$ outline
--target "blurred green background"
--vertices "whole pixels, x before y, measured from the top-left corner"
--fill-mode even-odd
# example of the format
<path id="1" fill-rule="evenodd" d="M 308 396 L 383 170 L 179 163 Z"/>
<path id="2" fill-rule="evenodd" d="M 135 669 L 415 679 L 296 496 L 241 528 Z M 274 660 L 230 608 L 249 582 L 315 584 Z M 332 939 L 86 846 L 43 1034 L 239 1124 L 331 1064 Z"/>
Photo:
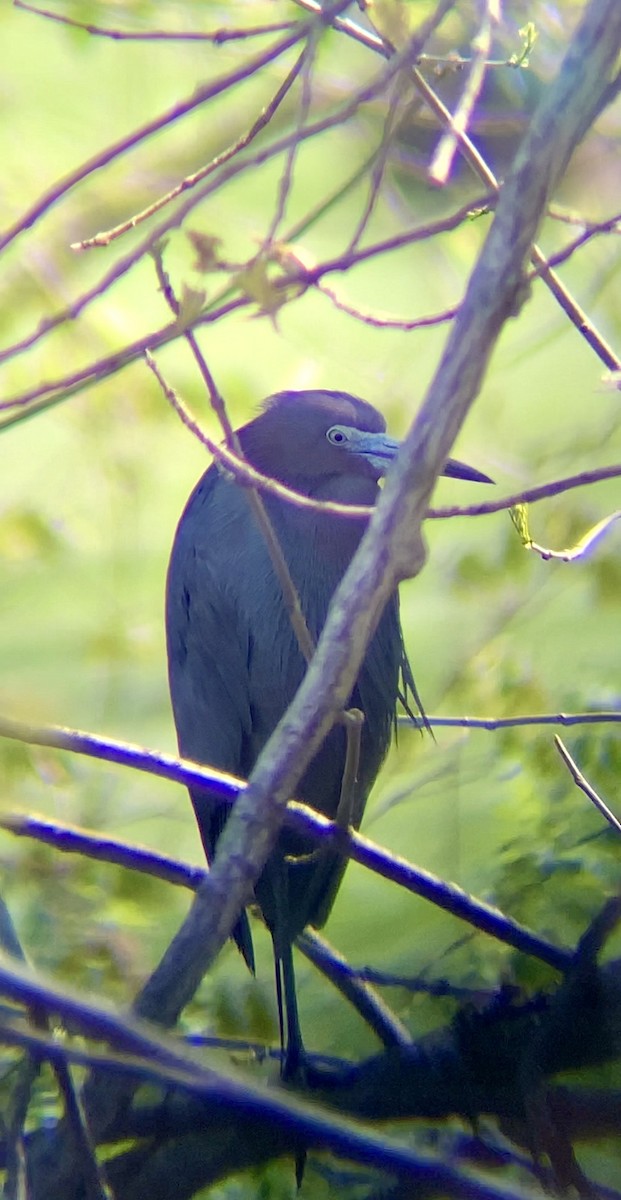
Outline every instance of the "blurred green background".
<path id="1" fill-rule="evenodd" d="M 26 720 L 67 724 L 171 751 L 176 748 L 165 674 L 162 595 L 172 535 L 187 494 L 206 465 L 205 453 L 170 410 L 146 367 L 138 363 L 43 413 L 3 431 L 0 446 L 0 712 Z M 620 706 L 619 532 L 612 532 L 590 558 L 572 565 L 541 561 L 522 548 L 507 514 L 427 524 L 429 562 L 422 576 L 401 588 L 406 645 L 428 714 L 494 716 Z M 403 729 L 374 791 L 363 829 L 370 837 L 499 905 L 546 936 L 571 945 L 618 879 L 619 855 L 596 814 L 572 785 L 553 748 L 551 731 L 437 732 L 435 741 Z M 4 6 L 1 12 L 0 152 L 2 226 L 9 225 L 57 179 L 257 50 L 241 44 L 122 42 L 94 38 Z M 602 386 L 603 367 L 539 281 L 527 307 L 504 331 L 481 395 L 454 453 L 495 477 L 497 495 L 621 460 L 618 395 Z M 1 261 L 0 337 L 2 348 L 72 301 L 145 234 L 138 232 L 111 248 L 76 254 L 69 245 L 129 216 L 241 135 L 276 88 L 285 68 L 279 63 L 89 178 L 13 244 Z M 245 310 L 198 336 L 236 424 L 250 418 L 263 396 L 283 388 L 329 387 L 353 391 L 381 407 L 394 434 L 406 431 L 437 365 L 448 326 L 411 331 L 369 327 L 311 291 L 270 319 Z M 4 893 L 32 962 L 102 994 L 126 1001 L 151 969 L 187 910 L 187 897 L 161 883 L 1 836 Z M 352 963 L 487 988 L 502 976 L 536 984 L 546 973 L 355 865 L 349 869 L 326 933 Z M 0 742 L 2 808 L 39 812 L 202 861 L 191 809 L 184 790 L 116 767 Z M 78 318 L 0 368 L 1 398 L 73 371 L 169 320 L 150 261 L 143 261 Z M 481 217 L 444 236 L 380 258 L 327 282 L 351 304 L 410 320 L 457 303 L 491 218 Z M 261 966 L 254 982 L 229 946 L 195 1002 L 194 1022 L 219 1032 L 277 1037 L 268 938 L 257 930 Z M 282 167 L 280 159 L 226 186 L 192 214 L 187 226 L 221 238 L 225 257 L 239 261 L 255 251 L 269 224 Z M 302 149 L 283 231 L 342 182 L 377 142 L 384 113 L 380 104 L 370 104 L 357 120 Z M 415 163 L 416 121 L 404 125 L 368 235 L 372 241 L 451 209 L 483 190 L 463 177 L 443 192 L 427 188 Z M 104 24 L 188 29 L 296 16 L 293 4 L 60 5 L 58 11 Z M 308 965 L 299 964 L 301 1008 L 309 1047 L 346 1055 L 368 1053 L 377 1046 L 371 1034 Z M 619 344 L 618 239 L 601 238 L 562 268 L 562 277 L 611 344 Z M 613 212 L 615 117 L 609 113 L 573 163 L 558 201 L 594 221 Z M 569 493 L 531 510 L 535 540 L 561 550 L 619 505 L 617 482 Z M 320 45 L 312 79 L 318 108 L 347 93 L 378 66 L 368 52 L 332 34 Z M 566 740 L 595 785 L 613 804 L 621 754 L 613 725 L 567 732 Z M 343 251 L 364 207 L 366 191 L 359 186 L 295 244 L 312 262 Z M 535 6 L 540 38 L 531 57 L 535 83 L 553 73 L 579 5 Z M 192 360 L 181 340 L 157 354 L 160 366 L 214 437 L 220 436 Z M 416 1033 L 445 1018 L 450 1007 L 394 989 L 390 1000 Z M 197 276 L 185 233 L 172 233 L 165 259 L 176 286 L 220 286 Z M 476 503 L 478 488 L 441 481 L 436 503 Z M 550 252 L 573 232 L 550 221 L 540 242 Z M 288 131 L 296 120 L 295 97 L 277 117 L 277 128 Z M 448 29 L 456 46 L 471 33 L 466 5 L 464 25 Z M 524 20 L 524 5 L 506 5 L 512 31 Z"/>

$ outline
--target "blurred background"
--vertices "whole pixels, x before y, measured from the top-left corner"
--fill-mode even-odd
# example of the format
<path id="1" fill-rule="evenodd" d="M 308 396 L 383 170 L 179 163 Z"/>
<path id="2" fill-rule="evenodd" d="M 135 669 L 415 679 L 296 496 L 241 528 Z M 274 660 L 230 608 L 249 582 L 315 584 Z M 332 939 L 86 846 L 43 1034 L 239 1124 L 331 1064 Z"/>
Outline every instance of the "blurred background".
<path id="1" fill-rule="evenodd" d="M 139 359 L 38 410 L 6 408 L 0 446 L 0 711 L 7 716 L 78 727 L 168 751 L 176 749 L 166 681 L 163 623 L 164 580 L 173 533 L 187 495 L 208 461 Z M 427 568 L 401 591 L 406 644 L 425 709 L 429 715 L 490 717 L 620 708 L 619 530 L 576 564 L 542 560 L 523 548 L 507 513 L 427 523 Z M 572 945 L 618 879 L 619 851 L 560 763 L 549 729 L 437 730 L 435 740 L 403 727 L 372 795 L 363 829 L 371 838 L 498 905 L 545 936 Z M 249 304 L 197 333 L 235 425 L 252 417 L 262 397 L 284 388 L 326 387 L 351 391 L 381 408 L 394 435 L 406 432 L 433 376 L 450 326 L 394 328 L 456 306 L 492 218 L 483 214 L 440 236 L 371 258 L 324 281 L 358 318 L 313 288 L 267 316 Z M 242 42 L 136 41 L 106 39 L 4 5 L 0 14 L 0 210 L 2 227 L 10 227 L 56 182 L 212 80 L 239 67 L 282 33 Z M 108 246 L 77 252 L 70 245 L 126 219 L 223 151 L 248 129 L 295 61 L 296 49 L 86 177 L 5 249 L 0 277 L 0 350 L 33 333 L 42 320 L 71 305 L 138 245 L 162 215 Z M 503 331 L 483 390 L 453 453 L 494 477 L 498 496 L 621 460 L 618 393 L 603 384 L 605 367 L 539 280 L 526 307 Z M 31 961 L 77 984 L 124 1001 L 149 973 L 185 913 L 189 898 L 168 885 L 6 836 L 0 838 L 5 895 Z M 349 961 L 425 980 L 444 978 L 481 990 L 503 978 L 535 987 L 546 972 L 353 864 L 325 932 Z M 201 849 L 185 791 L 122 769 L 1 740 L 1 808 L 42 813 L 201 862 Z M 371 99 L 352 119 L 301 146 L 278 237 L 311 265 L 344 253 L 369 200 L 369 171 L 345 186 L 385 136 L 391 92 Z M 0 366 L 0 398 L 4 401 L 105 359 L 170 322 L 150 258 L 143 257 L 90 305 Z M 506 171 L 541 90 L 555 73 L 582 4 L 507 3 L 493 54 L 504 62 L 523 50 L 526 20 L 537 28 L 527 67 L 490 68 L 471 131 L 475 142 L 500 177 Z M 459 164 L 444 188 L 430 186 L 425 175 L 439 133 L 420 103 L 404 92 L 395 102 L 381 186 L 361 244 L 376 242 L 475 202 L 487 189 Z M 226 293 L 231 273 L 199 274 L 188 228 L 218 239 L 220 259 L 240 265 L 256 252 L 270 227 L 283 170 L 282 154 L 220 186 L 168 237 L 164 261 L 176 289 L 205 289 L 209 302 Z M 540 243 L 549 255 L 617 206 L 619 108 L 606 112 L 571 165 Z M 213 1032 L 277 1039 L 269 940 L 257 930 L 260 971 L 252 981 L 231 946 L 205 982 L 189 1016 Z M 294 3 L 57 4 L 55 12 L 109 28 L 196 31 L 300 18 Z M 559 269 L 562 277 L 603 337 L 620 346 L 619 231 L 592 240 Z M 332 32 L 320 40 L 306 78 L 311 120 L 330 112 L 382 66 L 380 58 L 355 40 Z M 309 965 L 299 963 L 300 1005 L 311 1048 L 357 1056 L 377 1047 L 370 1032 Z M 530 510 L 532 536 L 553 550 L 568 547 L 620 504 L 617 481 L 565 493 Z M 462 95 L 463 71 L 447 66 L 446 55 L 469 55 L 478 9 L 462 3 L 432 38 L 425 74 L 450 107 Z M 595 787 L 613 804 L 621 756 L 614 724 L 566 730 L 567 743 Z M 221 437 L 194 363 L 181 338 L 156 353 L 161 368 L 214 439 Z M 452 1005 L 394 988 L 389 1001 L 417 1034 L 445 1019 Z M 275 116 L 262 145 L 293 130 L 300 115 L 299 82 Z M 433 499 L 438 505 L 477 503 L 481 490 L 443 479 Z M 436 5 L 404 5 L 414 25 Z M 390 17 L 389 6 L 377 5 L 378 24 Z"/>

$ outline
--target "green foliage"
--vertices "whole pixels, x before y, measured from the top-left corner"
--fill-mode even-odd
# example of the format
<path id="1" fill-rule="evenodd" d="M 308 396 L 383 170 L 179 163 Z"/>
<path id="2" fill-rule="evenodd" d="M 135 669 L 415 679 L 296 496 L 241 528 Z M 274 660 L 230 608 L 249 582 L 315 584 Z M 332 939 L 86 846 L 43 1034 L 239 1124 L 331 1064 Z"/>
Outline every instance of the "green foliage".
<path id="1" fill-rule="evenodd" d="M 12 716 L 83 727 L 174 751 L 161 630 L 164 580 L 173 531 L 186 496 L 205 464 L 205 454 L 167 407 L 139 356 L 130 366 L 2 431 L 0 489 L 0 711 Z M 287 386 L 349 389 L 379 405 L 396 435 L 406 431 L 438 361 L 446 330 L 385 327 L 386 316 L 405 321 L 454 307 L 489 226 L 490 215 L 329 277 L 340 308 L 314 288 L 278 287 L 283 273 L 344 253 L 369 198 L 369 160 L 381 147 L 386 109 L 374 98 L 347 127 L 303 146 L 278 236 L 263 245 L 282 175 L 282 158 L 261 164 L 206 199 L 183 230 L 172 229 L 161 253 L 180 304 L 178 332 L 232 299 L 251 303 L 197 334 L 236 425 L 251 417 L 262 397 Z M 543 563 L 522 546 L 530 540 L 525 510 L 518 508 L 521 541 L 505 514 L 428 522 L 429 563 L 421 577 L 401 589 L 405 639 L 425 708 L 431 714 L 495 717 L 619 707 L 619 528 L 577 563 Z M 387 761 L 367 815 L 365 832 L 394 851 L 478 894 L 549 939 L 572 947 L 619 882 L 620 842 L 574 785 L 552 745 L 552 729 L 437 730 L 437 742 L 403 729 Z M 12 113 L 0 130 L 8 224 L 65 173 L 240 61 L 234 44 L 107 42 L 5 7 L 0 14 L 5 49 L 3 85 Z M 507 329 L 456 453 L 495 476 L 497 496 L 621 459 L 617 397 L 600 391 L 601 366 L 538 281 L 529 306 Z M 76 253 L 69 245 L 124 220 L 236 142 L 282 83 L 283 68 L 277 64 L 167 131 L 74 189 L 6 253 L 0 311 L 2 345 L 31 331 L 98 281 L 109 265 L 139 243 L 140 228 L 115 246 Z M 5 894 L 29 960 L 78 989 L 91 989 L 125 1007 L 153 968 L 187 910 L 187 895 L 145 876 L 1 834 Z M 529 992 L 552 986 L 551 971 L 356 867 L 350 867 L 327 933 L 354 963 L 487 992 L 505 978 Z M 202 861 L 187 795 L 146 776 L 0 740 L 2 809 L 36 812 Z M 42 342 L 3 366 L 2 398 L 112 356 L 172 321 L 149 259 Z M 362 241 L 370 245 L 479 199 L 483 190 L 458 176 L 442 194 L 421 183 L 418 110 L 400 114 L 394 151 Z M 277 1031 L 267 936 L 259 929 L 259 980 L 250 980 L 229 948 L 185 1014 L 188 1026 L 273 1044 Z M 108 26 L 210 28 L 300 16 L 297 6 L 76 2 L 61 8 L 73 20 Z M 302 967 L 300 999 L 311 1048 L 360 1057 L 378 1050 L 375 1037 L 314 971 Z M 615 481 L 556 497 L 527 510 L 533 538 L 550 547 L 571 546 L 619 505 Z M 552 74 L 562 49 L 549 5 L 507 5 L 514 33 L 502 50 L 523 69 L 510 74 L 511 97 Z M 566 277 L 612 341 L 621 331 L 612 285 L 616 247 L 600 238 L 571 259 Z M 605 146 L 598 133 L 587 159 L 578 154 L 563 186 L 564 211 L 594 219 L 607 216 L 614 183 Z M 587 725 L 565 738 L 583 773 L 619 815 L 620 743 L 613 727 Z M 360 47 L 324 35 L 317 61 L 317 117 L 351 94 L 368 66 Z M 165 372 L 216 440 L 221 437 L 194 364 L 180 337 L 156 352 Z M 386 995 L 416 1037 L 448 1022 L 457 1003 L 394 987 Z M 397 47 L 435 5 L 375 0 L 367 15 Z M 212 1189 L 211 1196 L 293 1196 L 291 1170 L 278 1165 Z M 300 96 L 293 92 L 273 118 L 279 136 L 297 127 Z M 444 479 L 433 504 L 475 503 L 480 496 Z M 30 1120 L 41 1122 L 53 1104 L 47 1072 L 34 1094 Z M 445 35 L 452 51 L 473 33 L 458 5 Z M 326 1170 L 306 1191 L 318 1197 L 340 1193 Z M 515 131 L 500 127 L 500 162 L 510 161 Z M 3 1060 L 2 1104 L 11 1091 L 15 1054 Z M 459 72 L 437 68 L 438 86 L 461 87 Z M 545 247 L 557 245 L 558 221 L 541 230 Z M 347 309 L 375 314 L 376 323 L 352 317 Z M 567 26 L 582 6 L 569 4 Z"/>

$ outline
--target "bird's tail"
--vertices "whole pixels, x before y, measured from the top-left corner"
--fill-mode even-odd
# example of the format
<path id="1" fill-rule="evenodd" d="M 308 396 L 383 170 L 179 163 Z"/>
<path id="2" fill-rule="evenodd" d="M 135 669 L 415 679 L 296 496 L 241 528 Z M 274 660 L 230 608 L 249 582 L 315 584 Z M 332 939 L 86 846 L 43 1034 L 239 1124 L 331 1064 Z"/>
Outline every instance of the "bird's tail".
<path id="1" fill-rule="evenodd" d="M 256 975 L 254 950 L 248 915 L 246 911 L 243 911 L 239 919 L 232 932 L 232 936 L 248 968 L 253 975 Z"/>
<path id="2" fill-rule="evenodd" d="M 400 681 L 397 697 L 408 716 L 420 726 L 422 725 L 434 738 L 433 732 L 424 709 L 402 639 L 401 646 Z M 413 713 L 410 698 L 411 697 L 418 711 Z"/>

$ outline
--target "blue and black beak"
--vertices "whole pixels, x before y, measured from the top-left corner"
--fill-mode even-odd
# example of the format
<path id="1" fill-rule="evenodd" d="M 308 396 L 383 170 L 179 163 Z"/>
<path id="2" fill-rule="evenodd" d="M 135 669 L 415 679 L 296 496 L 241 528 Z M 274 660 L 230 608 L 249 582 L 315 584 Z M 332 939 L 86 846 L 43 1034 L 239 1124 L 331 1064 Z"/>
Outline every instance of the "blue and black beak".
<path id="1" fill-rule="evenodd" d="M 382 432 L 371 432 L 344 425 L 334 425 L 326 432 L 327 439 L 334 445 L 353 455 L 363 459 L 372 467 L 379 477 L 384 476 L 397 454 L 401 443 Z M 492 484 L 493 480 L 485 474 L 453 458 L 447 460 L 442 475 L 449 477 L 479 483 Z"/>
<path id="2" fill-rule="evenodd" d="M 488 484 L 495 482 L 488 476 L 477 469 L 461 462 L 461 461 L 450 458 L 446 463 L 442 473 L 445 476 L 462 480 Z"/>

